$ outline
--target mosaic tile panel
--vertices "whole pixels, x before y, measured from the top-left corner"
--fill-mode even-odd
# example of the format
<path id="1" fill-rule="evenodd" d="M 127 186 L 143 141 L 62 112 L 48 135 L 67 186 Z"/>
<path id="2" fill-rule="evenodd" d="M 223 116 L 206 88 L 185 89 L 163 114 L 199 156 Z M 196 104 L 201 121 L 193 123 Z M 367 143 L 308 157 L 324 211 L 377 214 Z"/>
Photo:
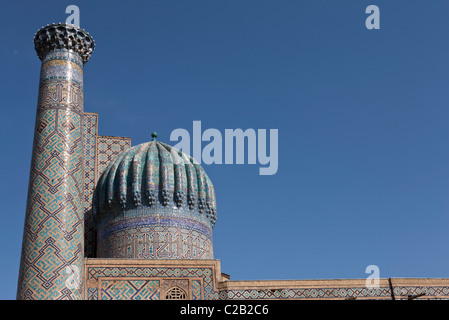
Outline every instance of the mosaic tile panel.
<path id="1" fill-rule="evenodd" d="M 198 221 L 181 217 L 171 216 L 156 215 L 142 217 L 138 217 L 134 219 L 125 219 L 116 223 L 111 224 L 99 230 L 98 239 L 98 258 L 121 258 L 168 259 L 213 259 L 213 252 L 212 235 L 210 229 Z"/>
<path id="2" fill-rule="evenodd" d="M 241 299 L 245 300 L 258 299 L 308 299 L 331 298 L 343 298 L 355 296 L 374 296 L 387 298 L 391 296 L 389 288 L 370 289 L 364 288 L 305 288 L 295 289 L 286 288 L 282 289 L 258 289 L 236 290 L 227 290 L 220 292 L 220 300 L 235 300 Z"/>
<path id="3" fill-rule="evenodd" d="M 201 300 L 202 298 L 201 292 L 202 287 L 201 280 L 193 280 L 192 283 L 192 300 Z"/>
<path id="4" fill-rule="evenodd" d="M 155 280 L 135 280 L 119 279 L 113 278 L 115 279 L 101 280 L 101 295 L 98 300 L 160 300 L 159 282 L 161 281 Z"/>
<path id="5" fill-rule="evenodd" d="M 83 177 L 84 167 L 84 149 L 82 135 L 83 111 L 82 68 L 71 73 L 72 64 L 66 62 L 70 60 L 80 60 L 79 55 L 67 51 L 63 52 L 51 53 L 42 60 L 41 76 L 31 166 L 19 278 L 17 299 L 82 299 L 84 292 L 84 253 L 84 181 Z M 71 74 L 78 74 L 79 78 L 72 82 Z"/>
<path id="6" fill-rule="evenodd" d="M 98 300 L 98 289 L 95 287 L 88 287 L 87 292 L 87 296 L 89 300 Z"/>
<path id="7" fill-rule="evenodd" d="M 120 154 L 126 150 L 131 147 L 131 138 L 121 137 L 99 136 L 97 138 L 97 175 L 96 173 L 97 178 L 100 177 L 103 172 L 110 162 L 116 158 Z"/>
<path id="8" fill-rule="evenodd" d="M 98 129 L 98 115 L 94 113 L 84 113 L 83 126 L 84 152 L 84 158 L 85 162 L 84 171 L 84 198 L 85 240 L 85 257 L 94 257 L 95 251 L 95 233 L 92 212 L 92 197 L 97 178 L 96 175 L 96 140 Z"/>
<path id="9" fill-rule="evenodd" d="M 143 278 L 140 280 L 150 280 L 144 278 L 163 278 L 161 281 L 172 278 L 177 279 L 181 278 L 194 280 L 191 285 L 196 281 L 196 285 L 201 284 L 203 289 L 203 298 L 207 300 L 214 300 L 218 299 L 218 293 L 215 289 L 213 275 L 215 270 L 211 267 L 173 267 L 151 266 L 88 266 L 86 274 L 87 278 L 87 289 L 88 299 L 95 299 L 97 293 L 93 289 L 99 285 L 104 286 L 104 281 L 113 278 L 114 281 L 122 280 L 127 282 L 127 278 L 134 281 Z M 128 284 L 121 284 L 125 290 L 117 290 L 114 294 L 114 299 L 121 300 L 129 299 L 130 292 L 137 292 L 134 288 L 127 292 Z M 198 294 L 199 289 L 195 288 L 195 297 L 201 297 Z M 156 299 L 157 295 L 152 297 Z"/>
<path id="10" fill-rule="evenodd" d="M 441 299 L 445 299 L 449 300 L 449 287 L 443 286 L 405 286 L 403 287 L 394 287 L 393 291 L 396 299 L 407 299 L 408 295 L 415 295 L 426 294 L 423 296 L 419 299 L 426 299 L 426 296 L 437 296 Z"/>
<path id="11" fill-rule="evenodd" d="M 219 300 L 241 300 L 264 299 L 333 299 L 338 298 L 343 299 L 351 297 L 379 299 L 377 298 L 391 299 L 391 291 L 389 287 L 383 287 L 370 289 L 365 287 L 350 287 L 346 288 L 301 288 L 295 289 L 291 288 L 275 289 L 258 289 L 236 290 L 224 290 L 219 293 Z M 395 299 L 407 299 L 407 296 L 416 294 L 425 293 L 429 296 L 439 296 L 444 299 L 449 299 L 449 287 L 394 287 Z M 419 299 L 427 299 L 424 296 Z"/>
<path id="12" fill-rule="evenodd" d="M 266 288 L 260 287 L 256 289 L 228 289 L 224 288 L 217 291 L 214 286 L 214 276 L 219 263 L 214 266 L 209 265 L 197 266 L 186 265 L 187 261 L 171 262 L 177 264 L 172 266 L 161 265 L 161 261 L 150 262 L 142 264 L 138 259 L 139 266 L 128 262 L 121 264 L 121 260 L 115 260 L 114 265 L 108 265 L 110 260 L 104 260 L 106 264 L 91 265 L 96 259 L 90 259 L 87 264 L 87 271 L 88 295 L 92 299 L 97 299 L 95 288 L 100 288 L 102 282 L 110 280 L 137 281 L 160 280 L 160 298 L 163 299 L 167 292 L 176 286 L 188 293 L 187 299 L 198 300 L 202 299 L 209 300 L 237 300 L 270 299 L 276 300 L 281 299 L 345 299 L 350 298 L 391 300 L 391 293 L 389 285 L 378 288 L 367 288 L 363 286 L 334 287 L 330 283 L 328 288 L 320 285 L 314 286 L 309 282 L 306 287 L 300 287 Z M 396 300 L 408 299 L 408 295 L 427 294 L 418 298 L 423 300 L 430 299 L 438 299 L 449 300 L 449 285 L 399 285 L 393 287 Z M 121 294 L 117 291 L 116 298 L 126 299 L 127 293 Z M 270 281 L 270 285 L 275 285 L 277 281 Z M 416 283 L 420 283 L 422 279 L 416 279 Z M 247 283 L 251 287 L 251 280 Z M 298 283 L 291 286 L 298 286 Z"/>

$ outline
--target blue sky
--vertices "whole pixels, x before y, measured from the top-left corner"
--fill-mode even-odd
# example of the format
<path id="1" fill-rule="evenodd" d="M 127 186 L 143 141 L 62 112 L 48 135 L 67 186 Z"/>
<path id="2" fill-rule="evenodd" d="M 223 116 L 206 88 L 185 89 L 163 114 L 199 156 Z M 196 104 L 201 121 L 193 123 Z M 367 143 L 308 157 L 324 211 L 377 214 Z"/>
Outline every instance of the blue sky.
<path id="1" fill-rule="evenodd" d="M 399 1 L 362 0 L 244 1 L 42 1 L 0 1 L 0 92 L 2 112 L 0 119 L 1 181 L 1 267 L 0 299 L 15 299 L 38 89 L 40 62 L 33 48 L 33 36 L 42 25 L 66 20 L 65 7 L 75 3 L 81 10 L 81 26 L 96 39 L 96 49 L 84 69 L 85 111 L 99 113 L 99 134 L 131 137 L 134 145 L 151 140 L 151 131 L 157 131 L 161 141 L 171 144 L 170 133 L 177 128 L 192 130 L 193 121 L 200 120 L 203 128 L 230 129 L 279 129 L 279 171 L 273 176 L 259 176 L 259 165 L 204 165 L 215 187 L 218 219 L 214 231 L 214 256 L 221 260 L 222 270 L 236 280 L 366 278 L 365 267 L 374 264 L 380 267 L 380 277 L 449 277 L 449 196 L 449 1 Z M 381 30 L 367 30 L 365 8 L 372 3 L 380 7 Z"/>

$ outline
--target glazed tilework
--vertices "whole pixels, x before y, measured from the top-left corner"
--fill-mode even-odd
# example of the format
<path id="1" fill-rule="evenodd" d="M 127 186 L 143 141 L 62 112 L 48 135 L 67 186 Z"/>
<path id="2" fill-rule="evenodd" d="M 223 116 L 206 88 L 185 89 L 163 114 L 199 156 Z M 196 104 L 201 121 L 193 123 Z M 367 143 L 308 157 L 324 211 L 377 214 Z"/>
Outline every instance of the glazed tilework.
<path id="1" fill-rule="evenodd" d="M 61 49 L 55 49 L 47 54 L 43 60 L 43 64 L 53 60 L 57 60 L 63 62 L 63 61 L 70 62 L 70 64 L 75 64 L 80 68 L 77 72 L 83 73 L 82 69 L 84 65 L 83 62 L 78 55 L 67 55 L 67 50 Z M 42 74 L 40 80 L 47 79 L 54 76 L 58 77 L 61 76 L 70 77 L 69 72 L 65 72 L 57 75 L 49 73 L 46 77 L 42 77 Z"/>
<path id="2" fill-rule="evenodd" d="M 213 259 L 212 229 L 216 219 L 216 211 L 215 196 L 212 183 L 200 165 L 194 164 L 192 159 L 169 146 L 156 140 L 132 147 L 117 156 L 115 160 L 110 162 L 99 179 L 94 195 L 92 208 L 97 226 L 97 257 L 106 258 L 115 258 L 178 259 Z M 191 203 L 186 202 L 186 194 Z"/>
<path id="3" fill-rule="evenodd" d="M 442 299 L 449 300 L 449 286 L 402 286 L 400 287 L 394 287 L 393 291 L 396 299 L 400 300 L 401 298 L 406 299 L 408 295 L 413 295 L 426 294 L 419 299 L 426 299 L 426 296 L 432 299 Z M 432 298 L 437 297 L 439 298 Z"/>
<path id="4" fill-rule="evenodd" d="M 106 166 L 111 161 L 120 153 L 124 151 L 131 146 L 131 138 L 98 136 L 98 114 L 94 113 L 84 113 L 83 132 L 84 136 L 85 168 L 85 195 L 84 199 L 85 217 L 85 257 L 94 257 L 96 250 L 96 235 L 92 212 L 92 198 L 94 189 L 99 175 L 98 170 L 98 165 L 101 171 L 103 166 Z M 100 161 L 97 159 L 103 159 Z"/>
<path id="5" fill-rule="evenodd" d="M 128 265 L 118 266 L 99 265 L 92 266 L 87 263 L 86 269 L 87 299 L 92 300 L 100 300 L 104 299 L 119 300 L 132 300 L 136 299 L 147 300 L 158 300 L 164 297 L 167 292 L 175 286 L 179 287 L 187 292 L 187 298 L 197 300 L 201 299 L 210 300 L 218 299 L 218 293 L 215 288 L 214 281 L 214 268 L 207 266 L 155 266 L 150 264 L 133 266 Z"/>
<path id="6" fill-rule="evenodd" d="M 99 230 L 98 239 L 98 249 L 97 253 L 99 258 L 126 258 L 133 259 L 137 258 L 152 259 L 213 259 L 213 254 L 212 235 L 210 229 L 197 221 L 184 218 L 156 215 L 151 215 L 145 218 L 139 218 L 120 221 L 119 223 L 108 225 L 104 228 Z"/>
<path id="7" fill-rule="evenodd" d="M 192 280 L 192 300 L 201 300 L 202 298 L 202 284 L 201 280 Z"/>
<path id="8" fill-rule="evenodd" d="M 99 300 L 159 300 L 160 298 L 159 285 L 160 287 L 160 281 L 156 280 L 147 280 L 149 279 L 141 280 L 138 279 L 134 280 L 126 280 L 114 278 L 109 278 L 101 281 L 101 286 Z"/>
<path id="9" fill-rule="evenodd" d="M 224 300 L 241 300 L 264 299 L 343 299 L 351 297 L 363 298 L 388 299 L 392 298 L 390 287 L 383 287 L 370 289 L 365 287 L 331 288 L 306 288 L 258 289 L 236 290 L 224 290 L 219 293 L 219 299 Z M 439 296 L 440 299 L 449 299 L 449 287 L 416 287 L 404 286 L 404 287 L 394 287 L 395 299 L 399 300 L 403 299 L 407 299 L 408 295 L 413 295 L 425 293 L 432 299 L 436 299 L 432 296 Z M 427 299 L 424 296 L 419 299 Z"/>
<path id="10" fill-rule="evenodd" d="M 82 69 L 77 63 L 71 62 L 80 60 L 76 54 L 66 51 L 52 51 L 43 59 L 41 68 L 40 79 L 38 103 L 40 110 L 51 109 L 65 109 L 70 108 L 71 111 L 77 113 L 82 116 L 83 110 L 83 78 Z"/>
<path id="11" fill-rule="evenodd" d="M 161 260 L 154 261 L 109 259 L 97 261 L 99 259 L 88 259 L 86 267 L 87 296 L 91 299 L 116 299 L 120 300 L 129 299 L 163 299 L 169 290 L 174 287 L 178 287 L 187 293 L 186 299 L 197 300 L 228 300 L 293 299 L 300 300 L 357 298 L 362 299 L 381 299 L 388 300 L 392 299 L 390 287 L 385 285 L 378 288 L 365 288 L 363 278 L 356 286 L 353 281 L 348 281 L 347 286 L 340 280 L 332 281 L 323 285 L 323 280 L 307 280 L 305 284 L 302 280 L 292 281 L 286 285 L 284 281 L 266 281 L 266 287 L 258 281 L 237 281 L 238 285 L 247 288 L 243 289 L 230 289 L 225 286 L 234 286 L 232 281 L 223 281 L 220 275 L 220 264 L 218 260 L 206 260 L 205 265 L 198 265 L 199 261 L 194 262 L 197 266 L 187 265 L 187 260 L 176 260 L 165 266 Z M 395 299 L 400 300 L 408 299 L 408 295 L 425 294 L 418 299 L 449 299 L 449 288 L 447 279 L 443 279 L 446 285 L 416 285 L 419 284 L 428 283 L 428 279 L 417 279 L 413 281 L 408 281 L 409 285 L 398 285 L 394 286 Z M 140 289 L 152 281 L 159 281 L 159 287 L 156 285 L 150 287 L 154 290 Z M 139 265 L 133 265 L 134 261 L 138 261 Z M 118 283 L 112 287 L 111 281 Z M 337 282 L 338 286 L 334 288 L 333 283 Z M 155 290 L 159 290 L 159 295 L 155 294 Z M 280 288 L 281 283 L 286 286 Z M 254 284 L 258 288 L 251 288 Z M 146 290 L 145 294 L 139 293 Z M 114 288 L 115 292 L 109 292 Z M 405 283 L 399 279 L 398 282 Z M 211 261 L 216 262 L 211 265 Z"/>
<path id="12" fill-rule="evenodd" d="M 213 227 L 216 220 L 216 203 L 213 185 L 203 168 L 187 155 L 181 153 L 170 146 L 157 141 L 152 141 L 129 148 L 106 167 L 98 183 L 98 191 L 97 204 L 99 213 L 108 212 L 110 206 L 115 206 L 117 201 L 124 210 L 142 207 L 151 207 L 160 203 L 164 206 L 174 205 L 179 208 L 187 208 L 193 212 L 206 218 Z"/>
<path id="13" fill-rule="evenodd" d="M 83 71 L 82 66 L 73 61 L 71 61 L 64 57 L 60 60 L 56 55 L 51 57 L 47 57 L 43 63 L 41 68 L 45 69 L 45 73 L 41 73 L 40 83 L 50 79 L 70 79 L 71 82 L 82 85 L 83 81 Z"/>
<path id="14" fill-rule="evenodd" d="M 96 172 L 96 142 L 98 127 L 98 115 L 94 113 L 84 113 L 83 129 L 85 169 L 84 170 L 84 204 L 85 236 L 85 257 L 94 257 L 95 251 L 95 231 L 93 218 L 91 208 L 92 210 L 92 199 L 93 191 L 97 181 Z"/>
<path id="15" fill-rule="evenodd" d="M 82 86 L 65 79 L 56 79 L 49 81 L 43 82 L 40 87 L 39 94 L 39 102 L 41 110 L 48 109 L 67 109 L 66 101 L 67 101 L 72 111 L 81 115 L 83 111 L 83 106 Z"/>
<path id="16" fill-rule="evenodd" d="M 54 55 L 50 54 L 51 60 L 43 58 L 35 129 L 25 222 L 17 297 L 19 299 L 82 299 L 84 295 L 84 185 L 84 150 L 82 134 L 83 108 L 82 73 L 77 73 L 82 77 L 72 81 L 70 69 L 74 65 L 66 64 L 67 59 L 79 60 L 76 54 L 66 51 Z"/>
<path id="17" fill-rule="evenodd" d="M 355 296 L 360 297 L 374 297 L 372 296 L 387 298 L 391 298 L 390 289 L 388 288 L 371 289 L 363 288 L 304 288 L 298 289 L 285 288 L 281 289 L 259 289 L 237 290 L 229 290 L 221 291 L 219 295 L 221 300 L 236 300 L 241 299 L 245 300 L 258 299 L 309 299 L 332 298 L 343 298 Z"/>
<path id="18" fill-rule="evenodd" d="M 97 158 L 97 177 L 100 177 L 103 172 L 110 162 L 116 158 L 120 154 L 126 150 L 131 147 L 131 138 L 121 137 L 99 136 L 97 138 L 97 152 L 96 150 Z"/>

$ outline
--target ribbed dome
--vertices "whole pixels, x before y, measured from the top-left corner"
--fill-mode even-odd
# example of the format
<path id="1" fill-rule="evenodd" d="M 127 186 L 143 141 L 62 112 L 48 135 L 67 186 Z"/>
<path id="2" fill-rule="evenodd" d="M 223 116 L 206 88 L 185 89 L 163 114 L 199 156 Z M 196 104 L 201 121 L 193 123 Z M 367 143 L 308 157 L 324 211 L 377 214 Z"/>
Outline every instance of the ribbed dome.
<path id="1" fill-rule="evenodd" d="M 132 147 L 118 156 L 116 160 L 111 162 L 99 179 L 93 201 L 93 209 L 97 221 L 108 215 L 111 208 L 120 205 L 122 211 L 143 207 L 153 207 L 160 203 L 163 207 L 174 206 L 180 208 L 184 207 L 206 218 L 213 228 L 216 220 L 216 202 L 214 190 L 212 183 L 202 167 L 191 157 L 164 143 L 157 141 L 152 141 Z"/>
<path id="2" fill-rule="evenodd" d="M 101 176 L 96 187 L 93 200 L 93 212 L 96 234 L 96 257 L 101 258 L 152 259 L 213 259 L 212 229 L 216 220 L 216 203 L 213 185 L 203 169 L 194 159 L 163 143 L 156 141 L 151 141 L 128 149 L 111 162 Z"/>

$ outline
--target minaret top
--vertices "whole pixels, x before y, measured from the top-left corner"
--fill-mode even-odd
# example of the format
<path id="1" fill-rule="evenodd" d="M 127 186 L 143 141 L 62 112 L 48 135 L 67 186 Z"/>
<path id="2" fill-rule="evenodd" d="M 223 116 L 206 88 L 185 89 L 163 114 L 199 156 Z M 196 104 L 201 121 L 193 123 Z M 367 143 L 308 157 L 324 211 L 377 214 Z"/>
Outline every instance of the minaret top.
<path id="1" fill-rule="evenodd" d="M 55 23 L 41 28 L 36 34 L 34 38 L 35 49 L 39 58 L 43 60 L 48 53 L 54 50 L 63 49 L 77 53 L 81 58 L 84 65 L 88 61 L 95 47 L 95 43 L 92 37 L 84 30 L 73 25 L 60 23 Z"/>

